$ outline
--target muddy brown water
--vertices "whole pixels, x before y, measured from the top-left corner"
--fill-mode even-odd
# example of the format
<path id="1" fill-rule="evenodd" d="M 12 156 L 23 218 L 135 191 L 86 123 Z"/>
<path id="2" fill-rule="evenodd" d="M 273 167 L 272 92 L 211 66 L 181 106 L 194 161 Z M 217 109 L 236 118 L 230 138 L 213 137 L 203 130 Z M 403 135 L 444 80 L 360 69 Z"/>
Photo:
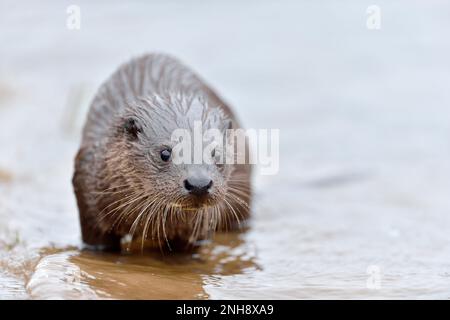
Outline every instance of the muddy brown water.
<path id="1" fill-rule="evenodd" d="M 252 257 L 246 252 L 232 253 L 242 242 L 238 233 L 217 236 L 215 243 L 206 244 L 202 249 L 195 253 L 167 253 L 163 255 L 159 252 L 139 252 L 118 254 L 85 250 L 81 251 L 74 248 L 68 248 L 61 250 L 49 249 L 41 251 L 42 257 L 34 268 L 33 276 L 27 285 L 28 292 L 33 296 L 46 299 L 102 299 L 207 299 L 210 295 L 203 289 L 203 277 L 208 274 L 214 274 L 221 276 L 251 272 L 258 268 Z"/>
<path id="2" fill-rule="evenodd" d="M 445 30 L 450 29 L 449 5 L 442 2 L 380 1 L 382 28 L 377 31 L 366 29 L 366 4 L 356 1 L 315 3 L 295 1 L 246 3 L 236 2 L 202 4 L 195 2 L 133 2 L 129 4 L 80 1 L 82 20 L 79 32 L 66 29 L 66 5 L 43 1 L 32 5 L 2 0 L 0 14 L 0 41 L 2 45 L 0 64 L 0 299 L 256 299 L 436 298 L 450 298 L 450 143 L 450 89 L 450 46 Z M 165 51 L 176 55 L 200 73 L 231 103 L 247 128 L 280 128 L 280 170 L 276 176 L 254 176 L 255 197 L 250 226 L 245 232 L 217 236 L 194 254 L 112 254 L 81 250 L 77 210 L 70 181 L 81 129 L 89 101 L 102 81 L 123 61 L 134 55 L 151 51 Z"/>

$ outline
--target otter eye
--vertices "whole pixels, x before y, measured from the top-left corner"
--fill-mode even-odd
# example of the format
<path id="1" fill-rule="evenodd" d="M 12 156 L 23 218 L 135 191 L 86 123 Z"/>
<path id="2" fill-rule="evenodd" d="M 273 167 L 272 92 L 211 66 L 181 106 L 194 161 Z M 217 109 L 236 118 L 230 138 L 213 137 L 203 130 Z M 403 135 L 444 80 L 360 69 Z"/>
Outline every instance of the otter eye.
<path id="1" fill-rule="evenodd" d="M 171 154 L 171 150 L 169 149 L 166 149 L 162 150 L 160 154 L 161 158 L 164 162 L 167 162 L 170 158 Z"/>

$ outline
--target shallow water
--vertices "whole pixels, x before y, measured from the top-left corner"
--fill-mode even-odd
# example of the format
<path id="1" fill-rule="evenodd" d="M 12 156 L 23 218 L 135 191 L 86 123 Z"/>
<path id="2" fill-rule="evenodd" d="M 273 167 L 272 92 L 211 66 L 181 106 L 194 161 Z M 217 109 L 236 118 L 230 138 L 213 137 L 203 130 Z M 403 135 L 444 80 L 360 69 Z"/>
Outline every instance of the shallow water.
<path id="1" fill-rule="evenodd" d="M 285 1 L 282 5 L 269 2 L 242 3 L 162 2 L 108 5 L 81 1 L 82 18 L 81 31 L 70 31 L 65 28 L 66 5 L 47 2 L 21 4 L 16 1 L 2 1 L 0 11 L 0 42 L 2 46 L 0 69 L 0 299 L 137 299 L 188 298 L 192 299 L 371 298 L 450 298 L 450 198 L 450 124 L 449 120 L 450 44 L 446 32 L 450 26 L 450 5 L 443 1 L 414 2 L 408 1 L 378 1 L 382 11 L 382 30 L 372 32 L 365 27 L 367 2 L 355 1 L 319 4 Z M 256 176 L 253 215 L 248 231 L 218 236 L 195 254 L 116 254 L 81 251 L 77 210 L 71 186 L 72 167 L 87 106 L 98 85 L 120 64 L 130 57 L 150 50 L 174 53 L 210 81 L 233 106 L 248 128 L 280 128 L 280 173 L 275 176 Z"/>

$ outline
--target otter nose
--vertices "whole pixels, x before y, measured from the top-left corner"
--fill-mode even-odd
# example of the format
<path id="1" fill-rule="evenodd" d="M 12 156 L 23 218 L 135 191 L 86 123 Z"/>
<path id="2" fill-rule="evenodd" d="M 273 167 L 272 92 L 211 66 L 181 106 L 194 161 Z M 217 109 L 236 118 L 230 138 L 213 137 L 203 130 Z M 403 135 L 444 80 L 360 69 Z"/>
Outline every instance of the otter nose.
<path id="1" fill-rule="evenodd" d="M 185 189 L 189 191 L 189 193 L 197 195 L 202 195 L 206 194 L 211 187 L 213 183 L 211 179 L 207 178 L 191 177 L 185 180 L 184 181 L 184 185 Z"/>

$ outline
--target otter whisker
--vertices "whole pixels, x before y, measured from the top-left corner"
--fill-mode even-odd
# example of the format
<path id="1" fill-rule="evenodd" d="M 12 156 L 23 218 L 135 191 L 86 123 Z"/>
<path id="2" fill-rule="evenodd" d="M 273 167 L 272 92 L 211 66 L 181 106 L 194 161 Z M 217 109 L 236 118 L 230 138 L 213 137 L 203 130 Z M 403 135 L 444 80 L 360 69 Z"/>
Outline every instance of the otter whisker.
<path id="1" fill-rule="evenodd" d="M 153 234 L 154 236 L 156 232 L 157 237 L 158 245 L 161 251 L 161 247 L 159 231 L 158 223 L 159 221 L 159 214 L 157 214 L 161 207 L 163 203 L 162 204 L 162 199 L 158 198 L 156 203 L 155 204 L 152 208 L 151 212 L 147 215 L 148 218 L 146 226 L 144 230 L 145 237 L 147 234 L 148 226 L 152 225 L 152 239 L 154 239 Z"/>
<path id="2" fill-rule="evenodd" d="M 140 212 L 135 219 L 130 228 L 128 232 L 130 235 L 131 233 L 131 239 L 133 240 L 134 235 L 138 224 L 141 219 L 141 218 L 149 207 L 153 204 L 155 200 L 148 202 L 145 206 L 145 201 L 143 206 L 141 206 Z"/>
<path id="3" fill-rule="evenodd" d="M 137 195 L 133 194 L 132 196 L 126 197 L 127 201 L 117 206 L 113 209 L 109 211 L 105 214 L 102 216 L 104 210 L 99 214 L 100 218 L 100 221 L 104 219 L 104 218 L 108 216 L 116 213 L 120 210 L 132 204 L 146 196 L 145 194 L 141 195 Z M 119 213 L 119 217 L 123 214 L 124 210 L 123 210 Z M 121 199 L 117 202 L 119 203 L 124 200 L 122 199 Z"/>
<path id="4" fill-rule="evenodd" d="M 126 195 L 123 197 L 119 197 L 119 199 L 109 204 L 109 205 L 102 209 L 102 210 L 98 215 L 101 217 L 106 210 L 111 207 L 117 204 L 122 203 L 123 203 L 124 200 L 128 200 L 131 199 L 137 195 L 133 192 L 133 193 Z M 112 209 L 113 211 L 116 207 L 113 209 Z"/>
<path id="5" fill-rule="evenodd" d="M 244 202 L 244 199 L 249 199 L 251 195 L 251 194 L 250 190 L 244 190 L 240 188 L 236 188 L 235 186 L 231 186 L 228 188 L 229 193 L 233 194 L 238 197 L 240 198 L 242 197 Z"/>
<path id="6" fill-rule="evenodd" d="M 165 226 L 167 215 L 167 210 L 170 209 L 166 206 L 164 211 L 163 218 L 163 224 L 162 222 L 163 228 L 163 232 L 164 238 L 169 249 L 170 251 L 171 249 L 167 236 Z"/>
<path id="7" fill-rule="evenodd" d="M 111 190 L 124 188 L 127 187 L 127 189 L 130 189 L 130 187 L 129 183 L 124 184 L 115 186 L 112 186 L 108 188 L 104 189 L 100 191 L 95 191 L 91 193 L 93 194 L 99 194 L 106 193 Z"/>
<path id="8" fill-rule="evenodd" d="M 137 202 L 148 196 L 145 194 L 142 195 L 137 197 L 123 204 L 113 211 L 114 214 L 118 213 L 118 214 L 117 218 L 113 221 L 112 226 L 120 225 L 125 217 L 129 217 L 131 212 L 132 211 L 127 211 L 132 208 L 136 208 L 132 206 L 135 205 L 141 205 L 141 203 Z"/>
<path id="9" fill-rule="evenodd" d="M 235 217 L 238 223 L 239 226 L 240 224 L 240 220 L 238 215 L 230 203 L 224 198 L 225 199 L 223 199 L 225 203 L 231 211 Z"/>
<path id="10" fill-rule="evenodd" d="M 195 242 L 196 237 L 197 239 L 198 230 L 197 232 L 199 222 L 199 218 L 201 213 L 201 210 L 200 210 L 196 213 L 195 217 L 195 221 L 193 230 L 191 234 L 191 238 L 190 236 L 189 241 L 191 243 Z"/>
<path id="11" fill-rule="evenodd" d="M 231 192 L 230 191 L 227 195 L 227 197 L 228 197 L 232 200 L 238 204 L 242 207 L 242 205 L 245 209 L 249 209 L 249 207 L 248 203 L 239 197 L 235 195 Z"/>

